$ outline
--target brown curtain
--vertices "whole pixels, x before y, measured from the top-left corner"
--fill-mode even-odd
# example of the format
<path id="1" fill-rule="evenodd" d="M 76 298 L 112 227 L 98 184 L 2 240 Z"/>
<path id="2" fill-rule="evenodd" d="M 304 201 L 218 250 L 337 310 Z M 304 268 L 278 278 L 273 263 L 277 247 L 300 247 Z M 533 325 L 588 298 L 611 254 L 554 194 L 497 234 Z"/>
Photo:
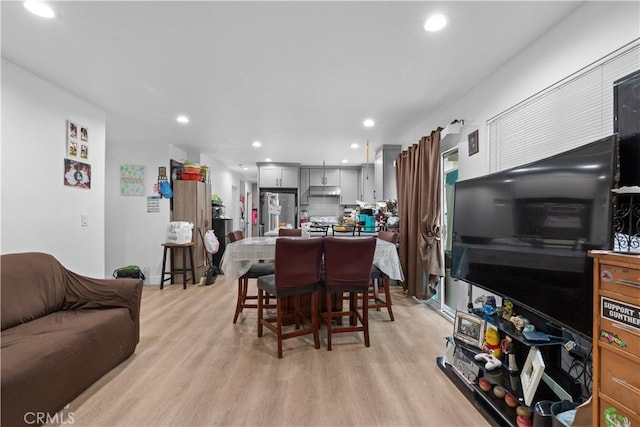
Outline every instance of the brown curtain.
<path id="1" fill-rule="evenodd" d="M 444 268 L 441 247 L 441 194 L 440 151 L 440 133 L 442 129 L 438 128 L 405 151 L 401 152 L 396 160 L 396 172 L 399 216 L 400 220 L 400 258 L 405 278 L 403 285 L 409 295 L 422 299 L 429 298 L 434 295 L 439 277 L 444 276 Z M 429 279 L 424 281 L 425 273 Z"/>

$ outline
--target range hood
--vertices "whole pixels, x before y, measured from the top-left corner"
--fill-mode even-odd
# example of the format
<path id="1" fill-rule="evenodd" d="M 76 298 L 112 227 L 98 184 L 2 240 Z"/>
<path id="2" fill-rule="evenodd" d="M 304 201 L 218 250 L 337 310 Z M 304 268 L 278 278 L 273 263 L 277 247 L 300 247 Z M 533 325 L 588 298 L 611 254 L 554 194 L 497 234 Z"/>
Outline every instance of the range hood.
<path id="1" fill-rule="evenodd" d="M 335 197 L 340 196 L 340 186 L 309 186 L 309 197 Z"/>

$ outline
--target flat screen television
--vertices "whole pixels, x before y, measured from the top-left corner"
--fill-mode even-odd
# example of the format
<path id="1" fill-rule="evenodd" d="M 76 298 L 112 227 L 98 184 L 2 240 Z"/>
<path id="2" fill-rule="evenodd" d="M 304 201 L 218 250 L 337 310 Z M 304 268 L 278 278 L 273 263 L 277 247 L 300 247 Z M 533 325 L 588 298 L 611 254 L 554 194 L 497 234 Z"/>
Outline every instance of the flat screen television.
<path id="1" fill-rule="evenodd" d="M 592 262 L 586 253 L 593 249 L 611 250 L 611 193 L 618 176 L 618 163 L 616 136 L 612 136 L 536 162 L 484 176 L 456 183 L 452 232 L 452 254 L 451 275 L 509 300 L 556 324 L 589 337 L 592 333 Z"/>

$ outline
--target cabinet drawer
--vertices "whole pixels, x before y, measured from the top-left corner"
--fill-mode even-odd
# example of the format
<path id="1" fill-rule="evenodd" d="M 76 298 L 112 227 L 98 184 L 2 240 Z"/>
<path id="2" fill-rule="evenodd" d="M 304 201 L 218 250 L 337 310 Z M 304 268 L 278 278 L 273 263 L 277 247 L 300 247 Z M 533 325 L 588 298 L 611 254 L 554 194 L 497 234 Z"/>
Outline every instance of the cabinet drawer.
<path id="1" fill-rule="evenodd" d="M 633 355 L 640 355 L 640 332 L 631 328 L 627 325 L 607 319 L 601 317 L 600 321 L 599 340 L 602 344 L 603 349 L 610 347 L 616 348 Z"/>
<path id="2" fill-rule="evenodd" d="M 599 426 L 605 427 L 614 427 L 619 426 L 623 427 L 628 426 L 632 427 L 640 425 L 640 416 L 623 408 L 614 401 L 610 401 L 605 398 L 599 400 Z"/>
<path id="3" fill-rule="evenodd" d="M 632 410 L 636 413 L 640 413 L 640 366 L 635 362 L 617 354 L 606 350 L 602 350 L 600 364 L 601 364 L 600 379 L 600 391 L 612 399 L 619 402 Z"/>
<path id="4" fill-rule="evenodd" d="M 600 288 L 606 290 L 628 296 L 634 298 L 640 298 L 640 269 L 638 269 L 602 264 L 600 267 Z"/>

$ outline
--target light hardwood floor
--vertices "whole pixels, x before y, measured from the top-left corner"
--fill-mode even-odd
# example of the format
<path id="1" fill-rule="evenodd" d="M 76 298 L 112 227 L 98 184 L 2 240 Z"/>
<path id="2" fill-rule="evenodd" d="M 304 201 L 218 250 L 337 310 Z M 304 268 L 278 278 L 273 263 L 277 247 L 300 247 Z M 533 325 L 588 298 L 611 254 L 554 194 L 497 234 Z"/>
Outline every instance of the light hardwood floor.
<path id="1" fill-rule="evenodd" d="M 190 286 L 184 291 L 181 285 L 169 286 L 162 290 L 157 286 L 145 286 L 142 301 L 140 342 L 134 355 L 109 373 L 72 402 L 65 411 L 67 424 L 72 414 L 74 426 L 455 426 L 478 426 L 489 425 L 436 366 L 435 358 L 444 354 L 445 336 L 451 334 L 452 324 L 434 311 L 406 296 L 400 287 L 392 286 L 395 322 L 390 322 L 385 311 L 370 313 L 371 348 L 365 348 L 360 334 L 340 334 L 335 337 L 333 351 L 326 351 L 325 330 L 321 329 L 322 348 L 316 351 L 311 336 L 285 340 L 283 344 L 284 359 L 277 359 L 275 337 L 266 330 L 263 338 L 257 338 L 256 310 L 245 310 L 236 324 L 232 324 L 237 287 L 225 283 L 222 275 L 210 286 Z"/>

